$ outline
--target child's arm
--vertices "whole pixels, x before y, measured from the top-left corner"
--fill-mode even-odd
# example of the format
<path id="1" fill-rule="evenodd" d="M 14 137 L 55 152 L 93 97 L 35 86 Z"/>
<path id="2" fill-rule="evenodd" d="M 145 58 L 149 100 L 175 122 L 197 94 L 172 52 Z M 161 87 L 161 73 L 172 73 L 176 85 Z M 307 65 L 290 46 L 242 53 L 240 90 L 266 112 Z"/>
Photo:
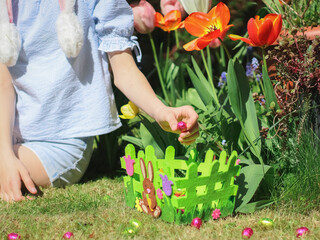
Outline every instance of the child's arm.
<path id="1" fill-rule="evenodd" d="M 24 166 L 21 162 L 15 155 L 13 150 L 12 139 L 12 132 L 14 119 L 15 105 L 15 94 L 13 86 L 11 80 L 11 76 L 6 66 L 0 63 L 0 109 L 1 113 L 0 122 L 0 198 L 6 201 L 18 201 L 23 199 L 21 192 L 21 180 L 23 181 L 29 191 L 33 193 L 36 193 L 35 187 L 30 177 L 28 172 Z"/>
<path id="2" fill-rule="evenodd" d="M 110 59 L 110 61 L 114 76 L 114 80 L 116 87 L 120 89 L 128 98 L 158 122 L 159 124 L 164 130 L 172 132 L 180 133 L 179 140 L 182 144 L 192 144 L 199 135 L 199 130 L 197 121 L 198 115 L 191 106 L 186 106 L 174 108 L 165 106 L 157 97 L 146 78 L 137 67 L 131 54 L 130 48 L 128 50 L 121 52 L 113 52 L 108 54 Z M 181 133 L 177 130 L 177 123 L 180 121 L 184 121 L 187 125 L 187 131 Z"/>

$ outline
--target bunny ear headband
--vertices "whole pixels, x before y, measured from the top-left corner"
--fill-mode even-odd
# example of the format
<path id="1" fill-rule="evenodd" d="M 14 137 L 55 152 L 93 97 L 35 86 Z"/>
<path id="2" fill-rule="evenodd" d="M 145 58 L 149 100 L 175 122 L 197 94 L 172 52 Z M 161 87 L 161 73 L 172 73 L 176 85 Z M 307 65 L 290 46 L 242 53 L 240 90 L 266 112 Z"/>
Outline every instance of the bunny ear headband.
<path id="1" fill-rule="evenodd" d="M 75 5 L 76 0 L 59 0 L 59 4 L 61 12 L 57 20 L 56 25 L 57 35 L 60 46 L 63 51 L 67 57 L 76 57 L 79 53 L 83 44 L 83 30 L 79 20 L 76 15 L 74 11 Z M 17 29 L 13 22 L 12 0 L 0 0 L 0 62 L 8 66 L 13 66 L 16 62 L 19 55 L 20 50 L 21 46 L 21 40 Z"/>

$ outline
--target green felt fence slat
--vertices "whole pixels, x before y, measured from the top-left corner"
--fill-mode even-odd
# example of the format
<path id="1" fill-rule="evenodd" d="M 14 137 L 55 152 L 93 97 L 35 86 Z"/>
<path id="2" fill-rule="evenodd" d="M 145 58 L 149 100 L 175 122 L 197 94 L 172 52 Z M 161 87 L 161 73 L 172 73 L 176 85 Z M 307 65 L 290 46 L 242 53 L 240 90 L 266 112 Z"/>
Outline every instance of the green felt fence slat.
<path id="1" fill-rule="evenodd" d="M 195 217 L 200 217 L 207 221 L 210 217 L 213 209 L 221 208 L 222 215 L 225 216 L 232 214 L 234 207 L 234 200 L 239 186 L 234 185 L 234 177 L 239 175 L 240 166 L 236 165 L 237 153 L 233 151 L 227 162 L 227 156 L 225 152 L 222 152 L 218 160 L 213 161 L 214 152 L 209 149 L 206 153 L 204 160 L 198 159 L 198 153 L 195 149 L 190 152 L 190 156 L 188 160 L 175 159 L 175 149 L 170 146 L 166 149 L 164 159 L 157 159 L 154 150 L 152 146 L 147 146 L 145 152 L 139 151 L 137 155 L 132 144 L 128 144 L 125 150 L 125 157 L 129 156 L 135 160 L 133 176 L 124 176 L 124 180 L 126 204 L 132 208 L 135 204 L 135 198 L 141 196 L 144 190 L 142 185 L 143 179 L 140 164 L 141 157 L 147 167 L 150 160 L 152 164 L 154 176 L 153 183 L 155 190 L 160 189 L 163 194 L 163 199 L 156 197 L 158 206 L 162 209 L 161 218 L 167 222 L 188 223 Z M 173 195 L 167 196 L 163 193 L 162 180 L 159 174 L 166 175 L 169 181 L 173 182 L 172 188 L 174 193 L 178 190 L 185 193 L 178 196 Z M 124 159 L 120 158 L 122 169 L 126 167 Z M 180 171 L 178 176 L 175 171 Z M 184 214 L 179 210 L 184 209 Z"/>

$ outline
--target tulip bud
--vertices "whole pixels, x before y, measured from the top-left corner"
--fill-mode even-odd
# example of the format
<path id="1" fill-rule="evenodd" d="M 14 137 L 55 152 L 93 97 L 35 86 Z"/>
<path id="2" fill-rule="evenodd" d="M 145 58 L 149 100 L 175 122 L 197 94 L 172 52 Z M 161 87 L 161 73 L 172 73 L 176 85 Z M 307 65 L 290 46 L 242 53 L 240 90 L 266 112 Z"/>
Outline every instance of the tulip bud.
<path id="1" fill-rule="evenodd" d="M 133 11 L 134 19 L 134 26 L 137 31 L 142 34 L 146 34 L 152 32 L 154 29 L 154 20 L 155 10 L 151 4 L 145 0 L 141 0 L 138 5 L 131 5 Z"/>
<path id="2" fill-rule="evenodd" d="M 161 11 L 163 15 L 165 15 L 171 11 L 174 10 L 179 10 L 181 12 L 181 16 L 182 18 L 186 16 L 186 13 L 183 7 L 179 1 L 177 0 L 162 0 L 160 1 Z"/>
<path id="3" fill-rule="evenodd" d="M 202 12 L 207 13 L 211 7 L 212 0 L 179 0 L 183 6 L 184 10 L 189 14 L 190 14 L 193 12 Z"/>

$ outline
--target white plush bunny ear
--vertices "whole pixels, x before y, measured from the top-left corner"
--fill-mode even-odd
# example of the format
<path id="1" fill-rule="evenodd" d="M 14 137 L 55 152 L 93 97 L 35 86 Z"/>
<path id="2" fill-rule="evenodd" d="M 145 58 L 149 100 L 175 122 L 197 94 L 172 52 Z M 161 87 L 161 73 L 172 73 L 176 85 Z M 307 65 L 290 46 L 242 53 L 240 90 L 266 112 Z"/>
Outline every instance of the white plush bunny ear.
<path id="1" fill-rule="evenodd" d="M 11 0 L 0 0 L 0 62 L 8 66 L 14 66 L 18 58 L 21 46 L 21 41 L 19 33 L 16 27 L 13 22 L 12 5 Z"/>
<path id="2" fill-rule="evenodd" d="M 67 57 L 76 57 L 79 53 L 83 44 L 83 29 L 78 18 L 74 12 L 74 9 L 76 0 L 59 0 L 59 4 L 60 6 L 61 12 L 56 23 L 58 40 L 61 47 Z"/>

